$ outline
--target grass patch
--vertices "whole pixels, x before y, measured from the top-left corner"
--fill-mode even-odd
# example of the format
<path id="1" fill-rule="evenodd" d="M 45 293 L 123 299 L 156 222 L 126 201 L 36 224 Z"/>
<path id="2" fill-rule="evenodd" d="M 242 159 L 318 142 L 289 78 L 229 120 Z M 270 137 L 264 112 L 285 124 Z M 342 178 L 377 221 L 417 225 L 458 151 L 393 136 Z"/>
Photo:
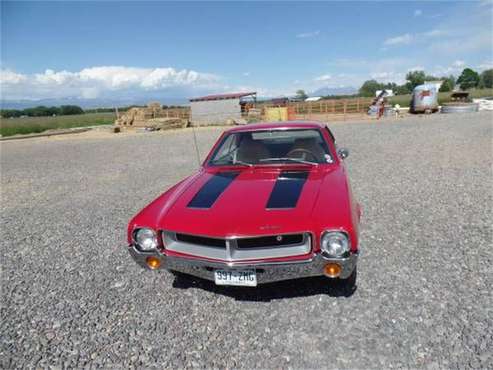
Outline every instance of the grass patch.
<path id="1" fill-rule="evenodd" d="M 3 136 L 10 136 L 18 134 L 26 134 L 39 133 L 53 129 L 62 129 L 100 125 L 111 124 L 115 121 L 116 117 L 114 113 L 86 113 L 86 114 L 49 117 L 34 117 L 12 118 L 0 118 L 0 134 Z"/>
<path id="2" fill-rule="evenodd" d="M 411 100 L 411 93 L 406 95 L 399 95 L 388 98 L 389 102 L 393 105 L 398 104 L 402 107 L 409 107 Z M 488 97 L 493 97 L 493 88 L 488 89 L 475 89 L 469 90 L 469 99 Z M 451 92 L 442 92 L 438 94 L 438 102 L 440 105 L 451 101 Z"/>

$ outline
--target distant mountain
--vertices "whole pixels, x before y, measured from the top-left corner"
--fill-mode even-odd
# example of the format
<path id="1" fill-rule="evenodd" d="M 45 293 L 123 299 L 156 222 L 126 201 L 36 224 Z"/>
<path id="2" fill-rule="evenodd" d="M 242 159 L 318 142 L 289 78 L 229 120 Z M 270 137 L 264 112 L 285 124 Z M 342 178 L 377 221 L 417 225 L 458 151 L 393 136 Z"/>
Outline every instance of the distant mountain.
<path id="1" fill-rule="evenodd" d="M 171 98 L 149 99 L 127 99 L 123 98 L 117 99 L 102 98 L 96 99 L 68 98 L 64 98 L 62 99 L 52 99 L 30 100 L 0 100 L 0 107 L 3 109 L 23 109 L 38 106 L 49 106 L 72 105 L 76 105 L 85 109 L 92 108 L 99 108 L 120 107 L 134 105 L 144 105 L 151 101 L 158 101 L 164 105 L 188 105 L 188 99 L 184 98 Z"/>
<path id="2" fill-rule="evenodd" d="M 309 96 L 319 96 L 338 95 L 350 95 L 358 93 L 358 89 L 354 87 L 324 87 L 319 89 L 318 89 L 310 93 Z"/>

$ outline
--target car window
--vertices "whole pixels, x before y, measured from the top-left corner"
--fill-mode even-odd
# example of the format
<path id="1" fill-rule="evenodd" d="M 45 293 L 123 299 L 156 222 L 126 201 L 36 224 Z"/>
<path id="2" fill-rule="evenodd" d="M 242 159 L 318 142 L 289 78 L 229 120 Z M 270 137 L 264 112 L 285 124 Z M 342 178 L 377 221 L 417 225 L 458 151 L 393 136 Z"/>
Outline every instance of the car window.
<path id="1" fill-rule="evenodd" d="M 290 130 L 266 130 L 250 132 L 244 132 L 232 133 L 225 137 L 214 154 L 209 164 L 214 165 L 252 165 L 257 164 L 302 162 L 315 164 L 326 163 L 331 163 L 332 159 L 326 143 L 323 138 L 320 131 L 316 129 L 294 129 Z"/>
<path id="2" fill-rule="evenodd" d="M 223 142 L 216 156 L 219 158 L 224 157 L 228 155 L 228 153 L 233 152 L 237 147 L 237 137 L 234 135 L 228 135 Z"/>

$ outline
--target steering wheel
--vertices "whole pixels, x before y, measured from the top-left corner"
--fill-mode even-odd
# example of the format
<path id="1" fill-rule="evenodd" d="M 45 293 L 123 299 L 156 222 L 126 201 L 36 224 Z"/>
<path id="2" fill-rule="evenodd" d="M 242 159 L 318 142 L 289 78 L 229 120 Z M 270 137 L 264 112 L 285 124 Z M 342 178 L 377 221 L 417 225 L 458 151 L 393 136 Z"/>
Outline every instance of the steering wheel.
<path id="1" fill-rule="evenodd" d="M 311 156 L 312 160 L 313 160 L 316 162 L 320 161 L 319 160 L 316 155 L 312 152 L 306 149 L 301 148 L 297 148 L 292 150 L 286 154 L 287 157 L 303 159 L 304 160 L 308 160 L 307 155 Z M 295 156 L 292 154 L 296 154 L 294 153 L 301 153 L 301 157 Z"/>

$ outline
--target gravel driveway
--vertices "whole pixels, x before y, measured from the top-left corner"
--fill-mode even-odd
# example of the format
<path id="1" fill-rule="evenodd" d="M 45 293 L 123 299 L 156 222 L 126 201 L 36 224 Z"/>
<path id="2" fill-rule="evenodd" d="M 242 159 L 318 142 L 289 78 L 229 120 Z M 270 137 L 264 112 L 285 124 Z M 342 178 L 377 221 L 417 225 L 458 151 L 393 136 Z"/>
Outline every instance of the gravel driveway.
<path id="1" fill-rule="evenodd" d="M 361 245 L 363 253 L 360 259 L 357 290 L 348 297 L 319 278 L 261 286 L 256 289 L 218 288 L 209 282 L 195 281 L 186 286 L 170 274 L 142 270 L 132 261 L 126 250 L 125 228 L 132 215 L 174 183 L 197 168 L 191 130 L 162 133 L 122 134 L 106 137 L 75 135 L 63 138 L 36 139 L 1 143 L 1 285 L 2 289 L 0 367 L 68 367 L 97 366 L 180 368 L 186 367 L 271 368 L 386 368 L 390 367 L 481 368 L 493 367 L 492 234 L 493 214 L 492 113 L 482 112 L 476 114 L 419 116 L 380 122 L 336 124 L 332 126 L 339 144 L 350 149 L 348 161 L 354 193 L 363 206 Z M 221 131 L 217 129 L 201 129 L 197 131 L 200 150 L 203 156 Z"/>

